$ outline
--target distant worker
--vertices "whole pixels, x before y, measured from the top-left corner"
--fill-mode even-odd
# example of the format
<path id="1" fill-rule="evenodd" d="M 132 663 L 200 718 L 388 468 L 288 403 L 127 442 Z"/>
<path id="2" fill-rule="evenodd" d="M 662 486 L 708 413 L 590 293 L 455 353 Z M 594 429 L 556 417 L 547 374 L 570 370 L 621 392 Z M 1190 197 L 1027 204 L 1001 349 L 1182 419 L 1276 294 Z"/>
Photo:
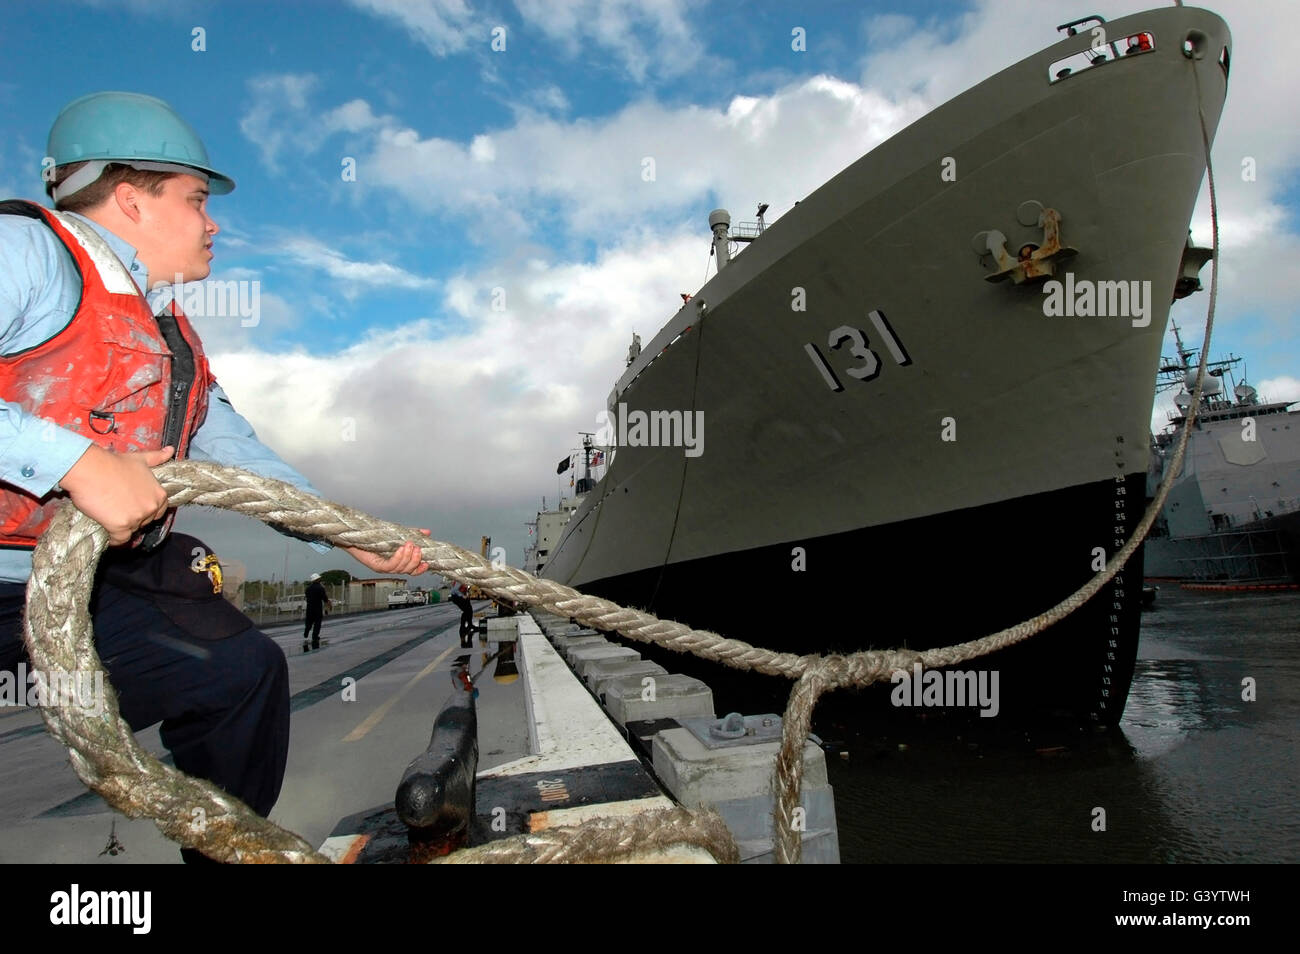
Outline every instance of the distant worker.
<path id="1" fill-rule="evenodd" d="M 1143 52 L 1147 52 L 1153 49 L 1150 36 L 1145 33 L 1141 33 L 1128 38 L 1128 46 L 1126 50 L 1126 55 Z"/>
<path id="2" fill-rule="evenodd" d="M 461 610 L 460 633 L 461 647 L 471 647 L 474 629 L 473 618 L 473 607 L 468 595 L 468 589 L 465 584 L 452 582 L 449 600 Z"/>
<path id="3" fill-rule="evenodd" d="M 305 591 L 306 609 L 303 652 L 320 648 L 320 634 L 324 611 L 333 606 L 321 581 L 321 574 L 313 573 L 309 578 L 310 584 Z"/>

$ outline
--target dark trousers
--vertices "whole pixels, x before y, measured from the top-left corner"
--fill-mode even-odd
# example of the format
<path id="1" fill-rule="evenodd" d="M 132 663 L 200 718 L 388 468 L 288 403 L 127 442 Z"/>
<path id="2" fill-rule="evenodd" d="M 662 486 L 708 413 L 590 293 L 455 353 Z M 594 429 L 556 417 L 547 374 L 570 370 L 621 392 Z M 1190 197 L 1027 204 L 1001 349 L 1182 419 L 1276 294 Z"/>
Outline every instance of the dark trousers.
<path id="1" fill-rule="evenodd" d="M 184 630 L 149 601 L 101 581 L 92 602 L 96 648 L 117 695 L 122 716 L 135 732 L 161 722 L 161 739 L 182 771 L 211 781 L 266 817 L 278 799 L 287 760 L 290 722 L 287 665 L 282 649 L 255 627 L 222 639 L 201 639 Z M 19 661 L 32 668 L 22 641 L 21 624 L 25 585 L 0 582 L 0 670 L 15 672 Z"/>
<path id="2" fill-rule="evenodd" d="M 461 610 L 460 633 L 462 641 L 473 632 L 473 610 L 471 601 L 463 596 L 457 595 L 450 596 L 450 601 Z"/>
<path id="3" fill-rule="evenodd" d="M 305 619 L 305 627 L 303 637 L 305 643 L 310 637 L 313 647 L 319 647 L 320 634 L 323 618 L 323 614 L 318 612 L 315 616 L 309 610 Z"/>

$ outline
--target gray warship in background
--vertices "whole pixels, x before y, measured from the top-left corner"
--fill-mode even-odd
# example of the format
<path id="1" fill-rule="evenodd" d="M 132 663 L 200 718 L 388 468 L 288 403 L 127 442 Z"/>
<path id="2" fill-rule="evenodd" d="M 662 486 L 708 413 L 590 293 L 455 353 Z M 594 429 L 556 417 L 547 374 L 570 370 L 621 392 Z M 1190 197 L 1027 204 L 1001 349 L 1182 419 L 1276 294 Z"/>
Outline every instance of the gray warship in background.
<path id="1" fill-rule="evenodd" d="M 1292 402 L 1264 402 L 1244 377 L 1238 384 L 1234 376 L 1241 359 L 1230 355 L 1226 360 L 1207 362 L 1207 372 L 1184 463 L 1146 543 L 1145 572 L 1147 578 L 1217 583 L 1266 585 L 1300 583 L 1300 410 L 1291 409 Z M 1185 348 L 1175 323 L 1176 357 L 1162 361 L 1156 393 L 1177 388 L 1169 428 L 1153 438 L 1149 492 L 1163 478 L 1187 419 L 1200 358 L 1199 351 Z"/>
<path id="2" fill-rule="evenodd" d="M 923 649 L 969 640 L 1041 613 L 1083 584 L 1125 541 L 1143 514 L 1154 378 L 1174 288 L 1209 257 L 1184 241 L 1206 166 L 1202 127 L 1212 142 L 1228 86 L 1230 32 L 1218 15 L 1172 6 L 1105 22 L 1094 16 L 1060 27 L 1066 38 L 969 89 L 863 156 L 773 223 L 734 235 L 722 210 L 709 216 L 719 269 L 630 362 L 607 401 L 609 468 L 559 511 L 537 516 L 548 532 L 540 574 L 599 595 L 773 649 L 813 654 L 899 646 Z M 1107 589 L 1066 620 L 1027 643 L 967 666 L 1000 672 L 1003 717 L 1061 715 L 1113 726 L 1124 709 L 1134 666 L 1143 576 L 1140 552 Z M 1146 294 L 1146 315 L 1117 314 L 1120 285 Z M 1051 288 L 1074 303 L 1076 317 L 1048 315 Z M 688 448 L 680 428 L 698 419 L 702 440 Z M 687 671 L 687 657 L 673 656 L 675 671 Z M 1090 307 L 1079 289 L 1098 291 Z"/>

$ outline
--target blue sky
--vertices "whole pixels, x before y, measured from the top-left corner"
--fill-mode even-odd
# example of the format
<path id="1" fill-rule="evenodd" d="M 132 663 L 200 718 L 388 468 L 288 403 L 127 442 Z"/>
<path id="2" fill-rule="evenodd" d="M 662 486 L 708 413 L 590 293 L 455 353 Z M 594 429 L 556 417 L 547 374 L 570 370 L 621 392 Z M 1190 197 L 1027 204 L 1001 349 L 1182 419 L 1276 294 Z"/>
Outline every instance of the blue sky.
<path id="1" fill-rule="evenodd" d="M 1096 10 L 1111 19 L 1142 8 L 1137 3 L 971 2 L 743 3 L 505 0 L 482 4 L 458 0 L 222 3 L 103 0 L 6 4 L 0 34 L 0 99 L 9 128 L 0 146 L 0 192 L 35 198 L 48 127 L 61 105 L 94 89 L 133 89 L 169 100 L 203 136 L 215 166 L 237 181 L 236 191 L 209 204 L 219 225 L 213 278 L 260 281 L 260 321 L 250 328 L 229 317 L 198 322 L 222 382 L 265 440 L 333 497 L 476 548 L 480 534 L 492 535 L 515 565 L 522 560 L 525 520 L 558 490 L 553 468 L 583 430 L 591 430 L 635 329 L 647 339 L 674 312 L 678 291 L 695 291 L 707 270 L 707 213 L 721 205 L 743 220 L 764 200 L 776 215 L 881 140 L 970 85 L 1057 39 L 1056 24 Z M 1213 355 L 1247 354 L 1251 379 L 1267 397 L 1300 399 L 1300 344 L 1296 324 L 1300 133 L 1288 117 L 1300 79 L 1288 39 L 1300 17 L 1294 3 L 1212 3 L 1234 30 L 1233 76 L 1216 146 L 1224 236 L 1222 291 Z M 237 518 L 186 515 L 190 528 L 265 576 L 289 561 L 291 578 L 332 565 L 362 571 L 346 556 L 322 557 Z M 1174 310 L 1189 343 L 1203 330 L 1204 295 Z M 1208 207 L 1203 200 L 1192 225 L 1199 242 L 1209 243 Z M 1256 181 L 1240 178 L 1243 156 L 1256 159 Z M 806 33 L 806 51 L 790 48 L 796 26 Z M 655 180 L 642 178 L 644 158 L 655 159 Z M 497 28 L 504 28 L 505 50 L 491 48 Z M 355 160 L 355 182 L 341 175 L 348 159 Z"/>

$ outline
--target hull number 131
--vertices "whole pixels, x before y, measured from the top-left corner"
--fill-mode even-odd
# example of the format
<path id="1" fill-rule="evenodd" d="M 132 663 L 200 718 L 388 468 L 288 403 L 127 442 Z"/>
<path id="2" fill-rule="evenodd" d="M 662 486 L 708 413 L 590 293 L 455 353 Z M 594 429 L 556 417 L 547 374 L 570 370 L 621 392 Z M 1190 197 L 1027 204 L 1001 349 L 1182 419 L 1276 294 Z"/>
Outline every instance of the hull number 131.
<path id="1" fill-rule="evenodd" d="M 848 353 L 860 363 L 844 370 L 848 375 L 863 381 L 870 381 L 880 373 L 880 361 L 878 355 L 870 348 L 865 334 L 858 328 L 843 324 L 829 333 L 827 345 L 832 350 L 840 350 L 847 346 Z M 867 316 L 890 354 L 899 366 L 911 365 L 911 359 L 882 312 L 873 309 Z M 817 346 L 811 342 L 804 345 L 804 349 L 830 389 L 835 392 L 843 391 L 843 386 Z"/>

